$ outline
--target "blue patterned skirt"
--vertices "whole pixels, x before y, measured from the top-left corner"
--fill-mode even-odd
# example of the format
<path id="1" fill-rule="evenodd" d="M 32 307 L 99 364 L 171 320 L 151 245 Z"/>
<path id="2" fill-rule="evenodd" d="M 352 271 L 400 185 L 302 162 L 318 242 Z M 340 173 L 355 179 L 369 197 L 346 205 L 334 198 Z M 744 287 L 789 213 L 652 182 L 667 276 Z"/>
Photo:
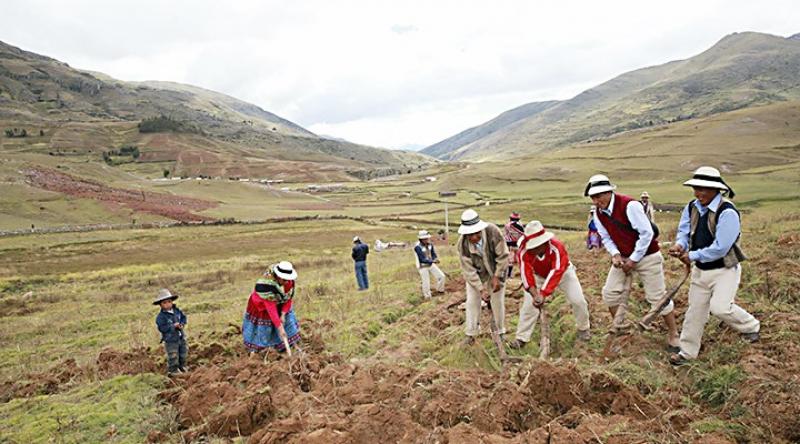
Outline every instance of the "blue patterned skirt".
<path id="1" fill-rule="evenodd" d="M 262 319 L 254 317 L 250 313 L 245 312 L 242 326 L 243 342 L 248 351 L 253 352 L 259 352 L 269 348 L 273 348 L 280 352 L 285 351 L 285 346 L 279 335 L 278 330 L 269 319 Z M 284 326 L 290 345 L 294 344 L 300 340 L 299 324 L 295 316 L 293 308 L 285 315 Z"/>

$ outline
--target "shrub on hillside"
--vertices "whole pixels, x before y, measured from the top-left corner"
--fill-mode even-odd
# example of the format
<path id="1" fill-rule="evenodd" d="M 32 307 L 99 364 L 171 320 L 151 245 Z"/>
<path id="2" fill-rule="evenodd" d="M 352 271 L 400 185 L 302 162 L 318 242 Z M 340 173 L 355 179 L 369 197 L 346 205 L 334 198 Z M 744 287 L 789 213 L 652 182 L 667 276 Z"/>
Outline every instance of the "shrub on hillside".
<path id="1" fill-rule="evenodd" d="M 27 130 L 23 128 L 23 129 L 14 128 L 12 129 L 6 129 L 5 132 L 6 137 L 12 138 L 17 137 L 22 138 L 27 137 Z"/>
<path id="2" fill-rule="evenodd" d="M 162 115 L 160 116 L 143 119 L 138 126 L 140 133 L 150 133 L 171 131 L 172 132 L 197 133 L 198 129 L 184 122 L 179 121 L 167 116 Z"/>

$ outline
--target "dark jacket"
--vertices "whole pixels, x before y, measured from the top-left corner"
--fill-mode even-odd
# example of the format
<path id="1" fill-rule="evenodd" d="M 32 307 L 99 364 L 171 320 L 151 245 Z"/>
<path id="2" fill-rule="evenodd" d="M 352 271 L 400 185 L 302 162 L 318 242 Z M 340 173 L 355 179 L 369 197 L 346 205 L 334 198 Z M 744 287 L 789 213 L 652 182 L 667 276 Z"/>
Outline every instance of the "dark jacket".
<path id="1" fill-rule="evenodd" d="M 436 261 L 438 257 L 435 251 L 433 244 L 429 244 L 430 256 L 429 258 L 424 250 L 428 249 L 420 243 L 422 242 L 418 242 L 414 248 L 417 258 L 417 268 L 423 267 L 424 268 L 430 267 Z"/>
<path id="2" fill-rule="evenodd" d="M 167 312 L 162 309 L 157 316 L 156 320 L 156 324 L 162 336 L 161 338 L 161 342 L 174 343 L 185 339 L 185 334 L 182 329 L 175 328 L 174 323 L 178 322 L 185 326 L 187 322 L 187 319 L 180 309 L 173 305 L 172 313 Z"/>
<path id="3" fill-rule="evenodd" d="M 367 256 L 369 253 L 369 248 L 367 244 L 360 242 L 353 246 L 351 257 L 357 262 L 362 261 L 366 261 Z"/>

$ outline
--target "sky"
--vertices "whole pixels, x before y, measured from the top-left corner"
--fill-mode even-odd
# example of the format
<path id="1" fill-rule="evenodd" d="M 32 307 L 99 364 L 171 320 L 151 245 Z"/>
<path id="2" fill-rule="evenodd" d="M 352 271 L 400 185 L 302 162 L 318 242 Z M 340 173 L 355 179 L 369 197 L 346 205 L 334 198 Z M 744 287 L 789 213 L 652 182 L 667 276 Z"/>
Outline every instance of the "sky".
<path id="1" fill-rule="evenodd" d="M 169 1 L 4 0 L 0 41 L 61 60 L 76 68 L 99 71 L 125 81 L 159 80 L 186 83 L 221 92 L 252 103 L 315 132 L 373 146 L 400 148 L 425 147 L 528 102 L 568 99 L 589 88 L 630 70 L 694 56 L 732 32 L 755 31 L 787 36 L 800 32 L 800 4 L 795 0 L 703 0 L 659 2 L 631 1 L 334 1 L 328 0 L 264 1 Z"/>

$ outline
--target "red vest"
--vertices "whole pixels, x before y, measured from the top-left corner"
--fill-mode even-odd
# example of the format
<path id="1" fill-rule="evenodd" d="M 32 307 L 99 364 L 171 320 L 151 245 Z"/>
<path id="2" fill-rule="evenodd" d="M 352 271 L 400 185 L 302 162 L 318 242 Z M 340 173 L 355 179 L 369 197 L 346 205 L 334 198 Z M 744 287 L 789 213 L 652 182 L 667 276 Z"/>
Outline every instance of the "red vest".
<path id="1" fill-rule="evenodd" d="M 629 257 L 635 249 L 635 245 L 639 238 L 639 233 L 632 226 L 627 216 L 626 210 L 629 203 L 636 200 L 629 196 L 614 193 L 614 201 L 611 218 L 602 211 L 597 211 L 598 218 L 618 248 L 622 257 Z M 646 253 L 648 255 L 659 251 L 659 246 L 658 242 L 654 237 L 651 241 Z"/>

